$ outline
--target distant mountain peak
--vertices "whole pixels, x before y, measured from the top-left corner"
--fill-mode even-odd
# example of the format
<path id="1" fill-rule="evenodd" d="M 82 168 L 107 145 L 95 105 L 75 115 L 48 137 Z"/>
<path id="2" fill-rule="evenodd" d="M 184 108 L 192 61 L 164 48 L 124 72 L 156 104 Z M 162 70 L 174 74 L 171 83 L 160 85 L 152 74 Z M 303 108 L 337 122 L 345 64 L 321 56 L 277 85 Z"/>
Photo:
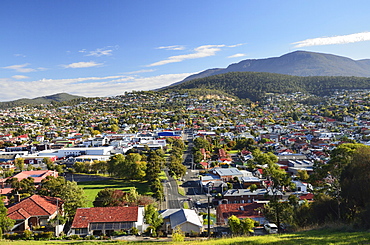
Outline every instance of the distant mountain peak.
<path id="1" fill-rule="evenodd" d="M 237 63 L 231 64 L 226 68 L 215 68 L 206 70 L 197 74 L 192 75 L 179 82 L 180 83 L 194 79 L 232 72 L 265 72 L 299 76 L 345 76 L 370 77 L 370 60 L 366 59 L 357 61 L 349 58 L 332 54 L 320 53 L 301 50 L 297 50 L 280 56 L 281 57 L 275 57 L 260 59 L 249 59 L 243 60 Z"/>

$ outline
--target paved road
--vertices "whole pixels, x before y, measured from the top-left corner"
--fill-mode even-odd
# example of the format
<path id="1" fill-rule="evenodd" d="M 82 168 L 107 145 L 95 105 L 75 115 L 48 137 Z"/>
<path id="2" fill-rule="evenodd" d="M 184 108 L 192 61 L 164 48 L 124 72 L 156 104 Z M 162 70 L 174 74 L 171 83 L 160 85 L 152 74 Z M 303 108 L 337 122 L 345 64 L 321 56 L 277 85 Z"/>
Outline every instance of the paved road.
<path id="1" fill-rule="evenodd" d="M 165 198 L 168 210 L 169 209 L 174 209 L 183 208 L 183 201 L 187 200 L 186 199 L 185 197 L 178 194 L 178 186 L 176 180 L 169 176 L 167 169 L 166 172 L 165 170 L 168 180 L 165 184 L 164 186 L 165 188 Z"/>

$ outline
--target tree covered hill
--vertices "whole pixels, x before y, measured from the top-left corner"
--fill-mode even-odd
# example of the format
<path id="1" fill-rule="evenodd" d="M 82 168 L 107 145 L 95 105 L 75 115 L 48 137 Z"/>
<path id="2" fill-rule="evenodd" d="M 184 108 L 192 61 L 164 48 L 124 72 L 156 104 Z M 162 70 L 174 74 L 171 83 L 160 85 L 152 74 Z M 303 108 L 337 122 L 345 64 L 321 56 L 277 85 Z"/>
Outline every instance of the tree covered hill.
<path id="1" fill-rule="evenodd" d="M 4 102 L 0 102 L 0 109 L 8 108 L 27 105 L 36 105 L 47 104 L 65 102 L 74 100 L 84 98 L 84 97 L 72 95 L 65 93 L 57 93 L 57 94 L 46 96 L 38 97 L 33 99 L 29 99 L 25 98 L 12 101 Z"/>
<path id="2" fill-rule="evenodd" d="M 320 96 L 329 94 L 336 90 L 347 89 L 370 89 L 370 78 L 358 77 L 350 77 L 342 76 L 338 77 L 328 76 L 319 76 L 305 77 L 259 72 L 231 72 L 229 73 L 221 74 L 199 79 L 196 79 L 189 81 L 165 88 L 165 90 L 198 89 L 207 89 L 218 90 L 238 97 L 241 99 L 249 99 L 253 101 L 261 100 L 265 95 L 267 93 L 283 93 L 302 92 L 314 94 Z"/>
<path id="3" fill-rule="evenodd" d="M 266 72 L 275 73 L 298 76 L 347 76 L 370 77 L 370 59 L 360 60 L 353 60 L 349 58 L 330 54 L 319 53 L 303 51 L 296 51 L 281 56 L 263 59 L 247 59 L 234 64 L 229 65 L 227 68 L 219 68 L 209 69 L 194 75 L 189 76 L 179 83 L 199 78 L 231 72 Z"/>

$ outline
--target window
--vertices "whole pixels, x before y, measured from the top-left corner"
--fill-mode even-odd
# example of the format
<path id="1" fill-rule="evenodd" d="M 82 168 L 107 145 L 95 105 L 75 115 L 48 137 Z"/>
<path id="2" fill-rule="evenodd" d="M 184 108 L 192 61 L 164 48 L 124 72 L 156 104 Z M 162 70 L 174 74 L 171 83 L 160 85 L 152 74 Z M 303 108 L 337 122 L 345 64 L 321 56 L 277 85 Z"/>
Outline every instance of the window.
<path id="1" fill-rule="evenodd" d="M 87 234 L 88 232 L 87 228 L 75 228 L 77 229 L 73 229 L 75 230 L 75 234 L 79 235 L 80 234 Z"/>

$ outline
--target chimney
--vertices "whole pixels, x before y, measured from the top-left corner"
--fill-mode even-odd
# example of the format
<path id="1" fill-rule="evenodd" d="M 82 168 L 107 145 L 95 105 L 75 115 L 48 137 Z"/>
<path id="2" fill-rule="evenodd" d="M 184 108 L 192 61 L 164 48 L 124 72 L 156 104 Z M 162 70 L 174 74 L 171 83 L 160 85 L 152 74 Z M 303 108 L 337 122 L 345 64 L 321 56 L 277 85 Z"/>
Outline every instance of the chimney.
<path id="1" fill-rule="evenodd" d="M 20 201 L 20 194 L 18 193 L 14 195 L 15 201 L 15 203 L 19 203 Z"/>

